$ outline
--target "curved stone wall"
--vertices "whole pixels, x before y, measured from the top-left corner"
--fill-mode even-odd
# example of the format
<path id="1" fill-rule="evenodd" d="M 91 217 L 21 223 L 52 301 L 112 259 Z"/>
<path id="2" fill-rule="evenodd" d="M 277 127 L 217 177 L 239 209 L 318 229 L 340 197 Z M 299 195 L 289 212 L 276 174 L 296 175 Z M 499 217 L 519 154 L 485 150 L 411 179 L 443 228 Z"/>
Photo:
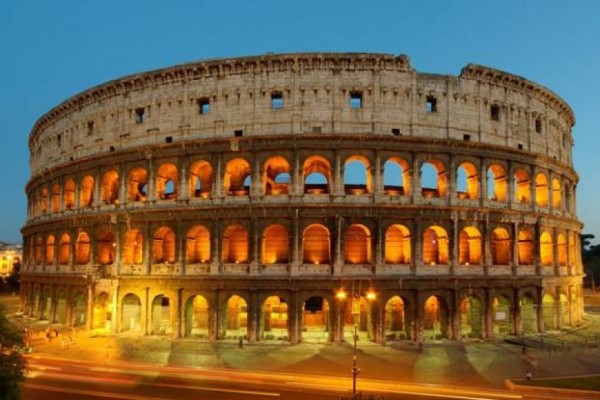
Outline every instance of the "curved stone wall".
<path id="1" fill-rule="evenodd" d="M 575 189 L 578 178 L 571 161 L 573 113 L 567 104 L 549 90 L 523 78 L 481 66 L 467 65 L 457 77 L 414 72 L 407 57 L 375 54 L 289 54 L 198 62 L 136 75 L 105 83 L 67 100 L 40 118 L 30 136 L 32 176 L 27 186 L 28 218 L 23 233 L 25 242 L 22 299 L 29 315 L 96 330 L 224 340 L 245 337 L 251 340 L 344 341 L 355 322 L 364 339 L 377 341 L 477 337 L 530 333 L 576 325 L 581 319 L 582 307 L 579 233 L 581 226 L 575 215 Z"/>

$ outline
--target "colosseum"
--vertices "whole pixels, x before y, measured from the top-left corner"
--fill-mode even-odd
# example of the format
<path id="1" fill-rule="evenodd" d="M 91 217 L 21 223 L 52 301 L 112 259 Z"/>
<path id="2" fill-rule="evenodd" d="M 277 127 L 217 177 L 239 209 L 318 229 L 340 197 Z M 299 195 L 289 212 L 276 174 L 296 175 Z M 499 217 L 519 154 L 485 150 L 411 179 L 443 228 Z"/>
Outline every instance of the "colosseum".
<path id="1" fill-rule="evenodd" d="M 582 227 L 575 214 L 575 190 L 578 179 L 572 161 L 574 115 L 568 104 L 547 88 L 525 78 L 471 63 L 456 76 L 415 72 L 406 55 L 350 53 L 298 53 L 200 61 L 128 76 L 89 89 L 52 108 L 35 123 L 29 137 L 31 177 L 27 185 L 28 213 L 25 225 L 21 299 L 26 316 L 104 334 L 156 335 L 214 341 L 344 342 L 352 339 L 357 328 L 359 340 L 373 342 L 486 339 L 564 329 L 578 325 L 582 318 L 582 270 L 579 234 Z"/>

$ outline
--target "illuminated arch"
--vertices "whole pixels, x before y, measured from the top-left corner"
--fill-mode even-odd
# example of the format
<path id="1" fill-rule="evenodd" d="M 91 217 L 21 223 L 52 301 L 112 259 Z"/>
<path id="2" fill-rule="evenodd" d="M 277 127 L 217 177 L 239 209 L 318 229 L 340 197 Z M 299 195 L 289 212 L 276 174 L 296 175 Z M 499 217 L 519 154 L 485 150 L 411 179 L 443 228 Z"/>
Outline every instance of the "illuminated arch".
<path id="1" fill-rule="evenodd" d="M 154 263 L 175 263 L 175 235 L 171 228 L 164 226 L 156 230 L 153 236 L 152 259 Z"/>
<path id="2" fill-rule="evenodd" d="M 42 264 L 43 258 L 42 259 L 43 254 L 44 244 L 43 239 L 41 235 L 37 235 L 36 239 L 35 240 L 35 254 L 34 259 L 35 257 L 35 263 L 38 265 Z"/>
<path id="3" fill-rule="evenodd" d="M 125 233 L 123 245 L 123 262 L 127 264 L 133 264 L 138 265 L 142 264 L 143 258 L 143 236 L 141 231 L 137 229 L 130 229 Z"/>
<path id="4" fill-rule="evenodd" d="M 236 158 L 227 162 L 225 170 L 223 186 L 227 195 L 238 196 L 249 195 L 249 187 L 245 186 L 246 179 L 250 177 L 251 169 L 249 162 L 242 158 Z"/>
<path id="5" fill-rule="evenodd" d="M 142 328 L 141 319 L 142 311 L 142 307 L 140 298 L 136 295 L 131 293 L 127 293 L 123 298 L 121 304 L 121 317 L 120 330 L 124 332 L 128 331 L 132 331 L 139 332 Z"/>
<path id="6" fill-rule="evenodd" d="M 104 204 L 118 204 L 119 174 L 114 170 L 110 170 L 105 173 L 102 178 L 101 185 L 101 198 Z"/>
<path id="7" fill-rule="evenodd" d="M 213 170 L 212 166 L 208 161 L 200 160 L 193 163 L 190 168 L 189 179 L 190 196 L 192 197 L 209 198 L 212 190 Z"/>
<path id="8" fill-rule="evenodd" d="M 187 231 L 186 240 L 186 261 L 189 263 L 203 263 L 208 262 L 211 258 L 210 248 L 211 246 L 211 240 L 210 231 L 205 227 L 201 225 L 194 225 Z"/>
<path id="9" fill-rule="evenodd" d="M 302 236 L 303 252 L 303 263 L 320 264 L 330 264 L 330 237 L 328 229 L 322 225 L 314 224 L 305 229 Z"/>
<path id="10" fill-rule="evenodd" d="M 440 226 L 430 226 L 423 232 L 423 263 L 432 265 L 439 264 L 448 264 L 448 236 L 446 230 Z"/>
<path id="11" fill-rule="evenodd" d="M 264 164 L 263 181 L 263 192 L 267 195 L 272 195 L 289 194 L 290 190 L 290 168 L 289 163 L 283 156 L 274 156 L 267 159 Z"/>
<path id="12" fill-rule="evenodd" d="M 523 169 L 518 168 L 515 172 L 514 177 L 515 195 L 515 199 L 518 203 L 527 204 L 531 203 L 531 180 L 528 172 Z"/>
<path id="13" fill-rule="evenodd" d="M 481 247 L 481 235 L 478 229 L 474 227 L 466 227 L 459 233 L 459 265 L 481 265 Z"/>
<path id="14" fill-rule="evenodd" d="M 346 159 L 344 169 L 344 183 L 345 193 L 348 194 L 354 195 L 366 193 L 372 193 L 372 179 L 369 160 L 365 156 L 354 155 Z"/>
<path id="15" fill-rule="evenodd" d="M 40 202 L 40 206 L 41 214 L 42 212 L 44 214 L 48 212 L 48 189 L 44 186 L 41 190 Z"/>
<path id="16" fill-rule="evenodd" d="M 244 263 L 248 262 L 248 234 L 245 228 L 242 225 L 237 224 L 231 225 L 226 228 L 223 235 L 222 252 L 222 261 L 228 263 Z"/>
<path id="17" fill-rule="evenodd" d="M 55 213 L 59 211 L 60 193 L 60 189 L 59 185 L 55 183 L 52 187 L 51 209 L 51 212 Z"/>
<path id="18" fill-rule="evenodd" d="M 263 302 L 262 309 L 262 320 L 260 336 L 262 340 L 287 340 L 288 336 L 288 306 L 284 299 L 278 296 L 270 296 Z"/>
<path id="19" fill-rule="evenodd" d="M 70 210 L 75 208 L 75 189 L 76 185 L 73 179 L 69 178 L 64 182 L 63 195 L 63 203 L 64 209 L 68 209 Z"/>
<path id="20" fill-rule="evenodd" d="M 159 166 L 157 171 L 156 182 L 156 192 L 157 198 L 162 199 L 172 200 L 176 199 L 178 190 L 178 170 L 174 163 L 165 163 Z"/>
<path id="21" fill-rule="evenodd" d="M 114 261 L 114 253 L 116 245 L 114 235 L 110 230 L 104 230 L 99 233 L 97 237 L 96 250 L 97 250 L 96 261 L 100 264 L 104 265 L 108 264 L 112 264 Z"/>
<path id="22" fill-rule="evenodd" d="M 283 226 L 279 224 L 272 224 L 264 230 L 262 241 L 262 262 L 265 264 L 288 263 L 289 259 L 288 253 L 289 251 L 289 237 L 287 229 Z"/>
<path id="23" fill-rule="evenodd" d="M 495 265 L 510 265 L 511 261 L 511 240 L 509 232 L 505 228 L 497 227 L 492 232 L 492 241 L 491 245 L 492 259 L 492 263 Z"/>
<path id="24" fill-rule="evenodd" d="M 546 175 L 542 173 L 537 173 L 535 180 L 535 184 L 536 204 L 541 207 L 544 207 L 548 206 L 549 200 L 549 192 L 548 181 Z"/>
<path id="25" fill-rule="evenodd" d="M 488 195 L 489 199 L 501 202 L 507 202 L 507 182 L 505 168 L 498 164 L 493 164 L 489 166 L 487 174 L 488 180 Z"/>
<path id="26" fill-rule="evenodd" d="M 519 265 L 532 265 L 534 261 L 534 243 L 533 236 L 532 232 L 528 229 L 523 228 L 519 230 L 518 239 L 518 249 Z"/>
<path id="27" fill-rule="evenodd" d="M 357 224 L 353 224 L 346 229 L 344 239 L 344 253 L 345 263 L 356 264 L 366 264 L 371 262 L 371 237 L 369 229 L 363 225 Z"/>
<path id="28" fill-rule="evenodd" d="M 553 242 L 552 237 L 549 232 L 543 232 L 540 236 L 540 262 L 542 266 L 552 266 L 554 263 L 554 246 Z"/>
<path id="29" fill-rule="evenodd" d="M 135 167 L 129 172 L 127 182 L 127 196 L 129 201 L 136 202 L 142 202 L 146 200 L 148 195 L 148 174 L 145 168 L 139 167 Z"/>
<path id="30" fill-rule="evenodd" d="M 385 234 L 385 262 L 391 264 L 409 264 L 411 261 L 411 242 L 410 231 L 404 225 L 398 224 L 394 224 L 388 228 Z"/>
<path id="31" fill-rule="evenodd" d="M 53 235 L 49 235 L 46 239 L 46 252 L 45 257 L 46 255 L 45 263 L 48 265 L 52 265 L 54 264 L 55 254 L 55 238 Z"/>
<path id="32" fill-rule="evenodd" d="M 462 162 L 457 169 L 457 195 L 459 198 L 476 199 L 479 197 L 479 176 L 477 167 L 472 162 Z"/>
<path id="33" fill-rule="evenodd" d="M 59 245 L 59 257 L 58 261 L 60 265 L 66 265 L 69 263 L 70 259 L 70 236 L 66 233 L 61 236 L 61 237 Z"/>
<path id="34" fill-rule="evenodd" d="M 240 338 L 247 338 L 247 325 L 248 319 L 247 304 L 244 298 L 234 295 L 228 299 L 224 317 L 222 320 L 222 333 L 223 337 L 230 337 L 235 339 Z"/>
<path id="35" fill-rule="evenodd" d="M 304 162 L 303 171 L 304 193 L 315 194 L 326 193 L 330 193 L 331 177 L 331 170 L 329 161 L 325 158 L 321 156 L 311 156 Z"/>
<path id="36" fill-rule="evenodd" d="M 384 190 L 385 194 L 390 195 L 409 195 L 411 192 L 411 170 L 407 161 L 399 157 L 391 157 L 384 163 L 384 174 L 383 172 Z"/>
<path id="37" fill-rule="evenodd" d="M 561 186 L 560 181 L 556 178 L 555 177 L 552 181 L 553 208 L 558 210 L 561 206 L 562 195 L 561 190 Z"/>
<path id="38" fill-rule="evenodd" d="M 405 301 L 399 296 L 393 296 L 385 303 L 384 326 L 386 340 L 406 340 L 411 338 L 411 332 L 410 319 L 407 313 Z"/>
<path id="39" fill-rule="evenodd" d="M 79 232 L 76 240 L 75 247 L 75 265 L 84 265 L 90 262 L 90 256 L 91 244 L 89 235 L 85 232 Z M 62 242 L 61 245 L 62 248 Z"/>
<path id="40" fill-rule="evenodd" d="M 209 304 L 206 298 L 201 295 L 195 295 L 186 301 L 185 312 L 185 337 L 209 338 Z"/>
<path id="41" fill-rule="evenodd" d="M 80 185 L 80 208 L 90 207 L 93 205 L 94 179 L 95 178 L 89 175 L 87 175 L 82 178 Z"/>
<path id="42" fill-rule="evenodd" d="M 444 197 L 447 193 L 448 180 L 445 165 L 439 160 L 432 159 L 424 162 L 421 167 L 421 179 L 422 195 L 425 197 Z"/>
<path id="43" fill-rule="evenodd" d="M 558 262 L 560 266 L 566 266 L 567 264 L 567 242 L 565 237 L 566 236 L 561 233 L 557 235 L 557 244 Z"/>

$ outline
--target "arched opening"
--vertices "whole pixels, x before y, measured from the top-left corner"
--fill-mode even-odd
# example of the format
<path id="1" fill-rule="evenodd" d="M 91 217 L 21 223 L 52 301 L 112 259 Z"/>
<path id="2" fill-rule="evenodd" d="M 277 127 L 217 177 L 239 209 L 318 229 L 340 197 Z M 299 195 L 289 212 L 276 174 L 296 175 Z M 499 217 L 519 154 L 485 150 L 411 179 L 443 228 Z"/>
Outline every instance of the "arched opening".
<path id="1" fill-rule="evenodd" d="M 114 262 L 114 258 L 116 245 L 114 235 L 111 231 L 107 230 L 103 230 L 98 234 L 96 247 L 98 252 L 96 258 L 98 263 L 102 265 L 112 264 Z"/>
<path id="2" fill-rule="evenodd" d="M 206 263 L 211 259 L 211 255 L 210 251 L 211 243 L 210 233 L 208 229 L 201 225 L 195 225 L 188 230 L 186 237 L 186 263 Z"/>
<path id="3" fill-rule="evenodd" d="M 343 332 L 344 340 L 349 343 L 353 343 L 355 331 L 356 333 L 358 342 L 373 340 L 373 331 L 372 320 L 371 305 L 363 295 L 349 297 L 345 303 L 343 319 Z"/>
<path id="4" fill-rule="evenodd" d="M 512 326 L 511 310 L 512 306 L 510 299 L 504 296 L 498 296 L 493 298 L 492 305 L 493 327 L 493 332 L 495 336 L 504 336 L 511 335 L 513 331 Z"/>
<path id="5" fill-rule="evenodd" d="M 73 296 L 72 313 L 72 321 L 73 327 L 82 327 L 86 325 L 87 315 L 87 297 L 83 292 L 78 292 Z"/>
<path id="6" fill-rule="evenodd" d="M 224 175 L 224 180 L 223 185 L 226 195 L 235 196 L 245 196 L 249 194 L 250 187 L 245 186 L 246 179 L 250 177 L 251 171 L 250 164 L 244 159 L 240 158 L 236 158 L 227 162 Z"/>
<path id="7" fill-rule="evenodd" d="M 357 224 L 349 226 L 346 230 L 344 240 L 344 251 L 345 263 L 354 264 L 367 264 L 371 262 L 371 240 L 370 231 L 365 226 Z"/>
<path id="8" fill-rule="evenodd" d="M 262 316 L 260 334 L 261 340 L 288 340 L 288 305 L 283 298 L 276 296 L 269 296 L 264 302 L 262 306 Z"/>
<path id="9" fill-rule="evenodd" d="M 45 261 L 46 265 L 54 265 L 55 257 L 55 238 L 53 235 L 49 235 L 46 239 L 46 257 Z"/>
<path id="10" fill-rule="evenodd" d="M 483 338 L 484 334 L 484 313 L 481 300 L 474 296 L 468 296 L 463 298 L 460 304 L 461 328 L 461 336 L 467 338 L 476 339 Z"/>
<path id="11" fill-rule="evenodd" d="M 185 308 L 185 337 L 192 337 L 202 339 L 209 339 L 209 307 L 207 299 L 201 295 L 196 295 L 188 299 Z"/>
<path id="12" fill-rule="evenodd" d="M 502 202 L 507 202 L 507 182 L 505 169 L 501 165 L 497 164 L 492 164 L 488 169 L 487 175 L 488 189 L 488 198 L 495 201 Z"/>
<path id="13" fill-rule="evenodd" d="M 372 183 L 369 160 L 362 156 L 352 156 L 347 159 L 344 168 L 344 186 L 345 194 L 352 195 L 358 195 L 372 192 Z"/>
<path id="14" fill-rule="evenodd" d="M 531 186 L 530 177 L 527 171 L 521 169 L 517 169 L 514 174 L 515 196 L 515 201 L 522 204 L 529 204 L 531 200 L 531 192 L 530 188 Z"/>
<path id="15" fill-rule="evenodd" d="M 236 224 L 227 227 L 223 234 L 222 253 L 222 261 L 226 263 L 244 263 L 248 262 L 248 234 L 246 230 L 242 225 Z"/>
<path id="16" fill-rule="evenodd" d="M 40 205 L 41 213 L 45 214 L 48 210 L 48 190 L 45 186 L 41 191 Z"/>
<path id="17" fill-rule="evenodd" d="M 64 185 L 63 194 L 63 201 L 64 209 L 71 210 L 75 208 L 75 184 L 74 180 L 69 178 L 65 181 Z"/>
<path id="18" fill-rule="evenodd" d="M 571 325 L 569 316 L 570 312 L 569 304 L 567 296 L 563 293 L 560 293 L 559 298 L 559 311 L 560 325 L 563 329 Z"/>
<path id="19" fill-rule="evenodd" d="M 280 156 L 276 156 L 268 158 L 264 165 L 263 180 L 263 192 L 267 195 L 275 195 L 290 194 L 290 167 L 288 161 L 284 158 Z"/>
<path id="20" fill-rule="evenodd" d="M 70 236 L 67 234 L 62 234 L 59 245 L 59 260 L 58 260 L 60 265 L 65 265 L 69 264 L 70 258 Z M 89 253 L 89 243 L 88 245 L 88 255 Z M 88 244 L 89 242 L 89 236 L 88 238 Z"/>
<path id="21" fill-rule="evenodd" d="M 384 163 L 384 172 L 383 177 L 385 194 L 392 196 L 403 195 L 407 195 L 411 193 L 411 171 L 408 164 L 404 159 L 397 157 L 391 157 Z"/>
<path id="22" fill-rule="evenodd" d="M 554 262 L 554 253 L 552 237 L 548 232 L 543 232 L 540 237 L 540 262 L 542 266 L 553 266 Z"/>
<path id="23" fill-rule="evenodd" d="M 449 314 L 447 305 L 443 298 L 434 295 L 429 297 L 424 304 L 423 325 L 423 340 L 437 340 L 445 338 L 448 338 Z"/>
<path id="24" fill-rule="evenodd" d="M 318 156 L 312 156 L 307 159 L 304 164 L 303 171 L 304 193 L 315 194 L 330 193 L 331 171 L 329 162 L 324 157 Z"/>
<path id="25" fill-rule="evenodd" d="M 75 264 L 80 265 L 84 265 L 89 263 L 90 259 L 90 239 L 89 235 L 85 232 L 80 232 L 77 237 L 75 248 Z"/>
<path id="26" fill-rule="evenodd" d="M 448 237 L 445 229 L 439 226 L 430 226 L 423 232 L 423 263 L 429 265 L 444 264 L 448 264 Z"/>
<path id="27" fill-rule="evenodd" d="M 475 165 L 469 162 L 462 162 L 457 170 L 457 197 L 463 199 L 477 199 L 479 196 L 479 178 L 477 168 Z"/>
<path id="28" fill-rule="evenodd" d="M 404 225 L 394 224 L 387 229 L 385 236 L 385 262 L 389 264 L 409 264 L 411 261 L 411 244 L 410 231 Z"/>
<path id="29" fill-rule="evenodd" d="M 522 325 L 522 330 L 524 334 L 536 333 L 538 329 L 537 316 L 537 306 L 534 300 L 529 294 L 525 294 L 521 300 L 521 307 L 520 309 Z"/>
<path id="30" fill-rule="evenodd" d="M 98 296 L 95 302 L 93 310 L 92 329 L 96 330 L 100 329 L 103 330 L 110 331 L 111 312 L 110 308 L 109 299 L 109 295 L 105 292 L 101 292 Z"/>
<path id="31" fill-rule="evenodd" d="M 151 332 L 152 335 L 170 335 L 172 331 L 171 324 L 171 303 L 169 297 L 163 295 L 159 295 L 154 298 L 152 305 Z"/>
<path id="32" fill-rule="evenodd" d="M 42 297 L 41 310 L 41 315 L 40 320 L 48 320 L 53 323 L 53 316 L 51 315 L 53 299 L 52 292 L 49 288 L 43 291 Z"/>
<path id="33" fill-rule="evenodd" d="M 157 171 L 156 182 L 156 194 L 158 199 L 172 200 L 176 199 L 177 195 L 178 181 L 178 169 L 174 164 L 170 163 L 165 163 L 159 166 Z"/>
<path id="34" fill-rule="evenodd" d="M 121 312 L 121 317 L 120 330 L 123 332 L 140 332 L 142 328 L 141 323 L 141 302 L 139 297 L 135 294 L 129 293 L 123 297 L 122 301 Z"/>
<path id="35" fill-rule="evenodd" d="M 289 259 L 288 255 L 289 243 L 288 231 L 285 227 L 279 224 L 272 224 L 264 230 L 262 241 L 262 260 L 263 264 L 267 264 L 288 263 Z"/>
<path id="36" fill-rule="evenodd" d="M 42 256 L 44 247 L 43 239 L 41 235 L 36 236 L 35 245 L 35 262 L 37 265 L 41 265 L 43 260 Z"/>
<path id="37" fill-rule="evenodd" d="M 385 341 L 411 340 L 411 324 L 409 320 L 410 319 L 406 311 L 405 301 L 399 296 L 394 296 L 386 302 L 385 309 L 385 318 L 384 322 L 385 330 Z"/>
<path id="38" fill-rule="evenodd" d="M 555 299 L 553 295 L 547 293 L 543 295 L 542 306 L 543 322 L 545 330 L 553 330 L 557 328 L 556 319 L 556 308 Z"/>
<path id="39" fill-rule="evenodd" d="M 534 249 L 533 236 L 532 232 L 528 229 L 520 229 L 518 236 L 518 249 L 519 265 L 532 265 L 534 258 Z"/>
<path id="40" fill-rule="evenodd" d="M 566 207 L 564 207 L 566 211 L 571 211 L 571 198 L 572 198 L 570 189 L 568 184 L 565 184 L 564 186 L 565 206 Z"/>
<path id="41" fill-rule="evenodd" d="M 302 312 L 302 340 L 306 342 L 326 342 L 331 341 L 331 332 L 330 325 L 329 304 L 325 299 L 319 296 L 314 296 L 309 298 L 303 303 Z"/>
<path id="42" fill-rule="evenodd" d="M 444 197 L 447 193 L 447 175 L 444 164 L 437 160 L 429 160 L 424 162 L 421 168 L 421 181 L 422 195 L 427 198 L 438 197 Z"/>
<path id="43" fill-rule="evenodd" d="M 561 186 L 560 181 L 556 178 L 555 177 L 552 181 L 552 190 L 553 208 L 558 210 L 561 206 L 562 195 L 561 192 Z"/>
<path id="44" fill-rule="evenodd" d="M 87 175 L 81 180 L 80 189 L 80 207 L 82 208 L 87 207 L 91 207 L 93 204 L 94 180 L 93 176 Z"/>
<path id="45" fill-rule="evenodd" d="M 61 289 L 57 292 L 56 303 L 56 311 L 55 322 L 61 324 L 66 324 L 67 320 L 67 298 L 65 290 Z"/>
<path id="46" fill-rule="evenodd" d="M 311 225 L 304 230 L 302 238 L 303 252 L 303 263 L 320 264 L 330 264 L 330 241 L 329 232 L 327 228 L 321 225 L 315 224 L 316 225 Z"/>
<path id="47" fill-rule="evenodd" d="M 222 334 L 220 339 L 238 339 L 240 338 L 247 339 L 247 303 L 241 296 L 233 295 L 228 300 L 224 318 L 221 319 L 222 324 L 221 329 Z"/>
<path id="48" fill-rule="evenodd" d="M 152 257 L 153 263 L 175 263 L 175 236 L 171 228 L 163 226 L 156 230 L 153 237 Z"/>
<path id="49" fill-rule="evenodd" d="M 557 244 L 558 262 L 560 266 L 566 266 L 567 264 L 567 244 L 565 236 L 561 233 L 557 235 Z"/>
<path id="50" fill-rule="evenodd" d="M 548 206 L 549 189 L 546 175 L 542 173 L 537 173 L 535 180 L 535 184 L 536 204 L 541 207 L 545 207 Z"/>
<path id="51" fill-rule="evenodd" d="M 128 200 L 134 202 L 142 202 L 146 200 L 148 195 L 148 175 L 146 169 L 141 167 L 137 167 L 130 170 L 127 182 Z"/>
<path id="52" fill-rule="evenodd" d="M 52 187 L 51 210 L 53 214 L 59 211 L 60 193 L 60 188 L 58 184 L 54 184 Z"/>
<path id="53" fill-rule="evenodd" d="M 481 247 L 481 235 L 478 229 L 474 227 L 464 227 L 459 234 L 459 265 L 481 265 Z"/>
<path id="54" fill-rule="evenodd" d="M 495 265 L 510 265 L 511 261 L 511 239 L 509 234 L 507 230 L 499 227 L 492 231 L 492 244 L 491 248 L 492 252 L 492 263 Z"/>
<path id="55" fill-rule="evenodd" d="M 126 264 L 133 264 L 137 265 L 142 264 L 143 258 L 143 236 L 141 231 L 137 229 L 130 229 L 125 233 L 123 245 L 123 262 Z"/>
<path id="56" fill-rule="evenodd" d="M 104 204 L 118 204 L 119 180 L 119 176 L 117 172 L 113 170 L 105 172 L 102 178 L 101 191 L 101 199 Z"/>
<path id="57" fill-rule="evenodd" d="M 213 169 L 210 163 L 203 160 L 194 162 L 190 168 L 190 178 L 189 183 L 190 193 L 190 197 L 209 198 L 212 190 Z"/>

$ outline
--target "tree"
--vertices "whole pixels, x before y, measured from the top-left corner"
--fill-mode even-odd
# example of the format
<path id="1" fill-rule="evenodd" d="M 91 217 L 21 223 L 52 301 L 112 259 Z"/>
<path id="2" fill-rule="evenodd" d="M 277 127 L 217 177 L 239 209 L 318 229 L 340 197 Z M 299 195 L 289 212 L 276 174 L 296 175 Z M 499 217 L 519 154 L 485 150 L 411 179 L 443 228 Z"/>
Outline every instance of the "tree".
<path id="1" fill-rule="evenodd" d="M 590 240 L 596 237 L 592 234 L 581 234 L 580 238 L 582 249 L 582 261 L 584 265 L 585 272 L 587 276 L 587 280 L 591 286 L 593 291 L 595 291 L 595 287 L 600 276 L 600 244 L 593 245 Z"/>
<path id="2" fill-rule="evenodd" d="M 4 305 L 0 303 L 0 400 L 16 400 L 21 398 L 20 382 L 23 382 L 26 362 L 20 351 L 23 347 L 23 339 L 21 333 L 18 328 L 7 319 Z"/>

